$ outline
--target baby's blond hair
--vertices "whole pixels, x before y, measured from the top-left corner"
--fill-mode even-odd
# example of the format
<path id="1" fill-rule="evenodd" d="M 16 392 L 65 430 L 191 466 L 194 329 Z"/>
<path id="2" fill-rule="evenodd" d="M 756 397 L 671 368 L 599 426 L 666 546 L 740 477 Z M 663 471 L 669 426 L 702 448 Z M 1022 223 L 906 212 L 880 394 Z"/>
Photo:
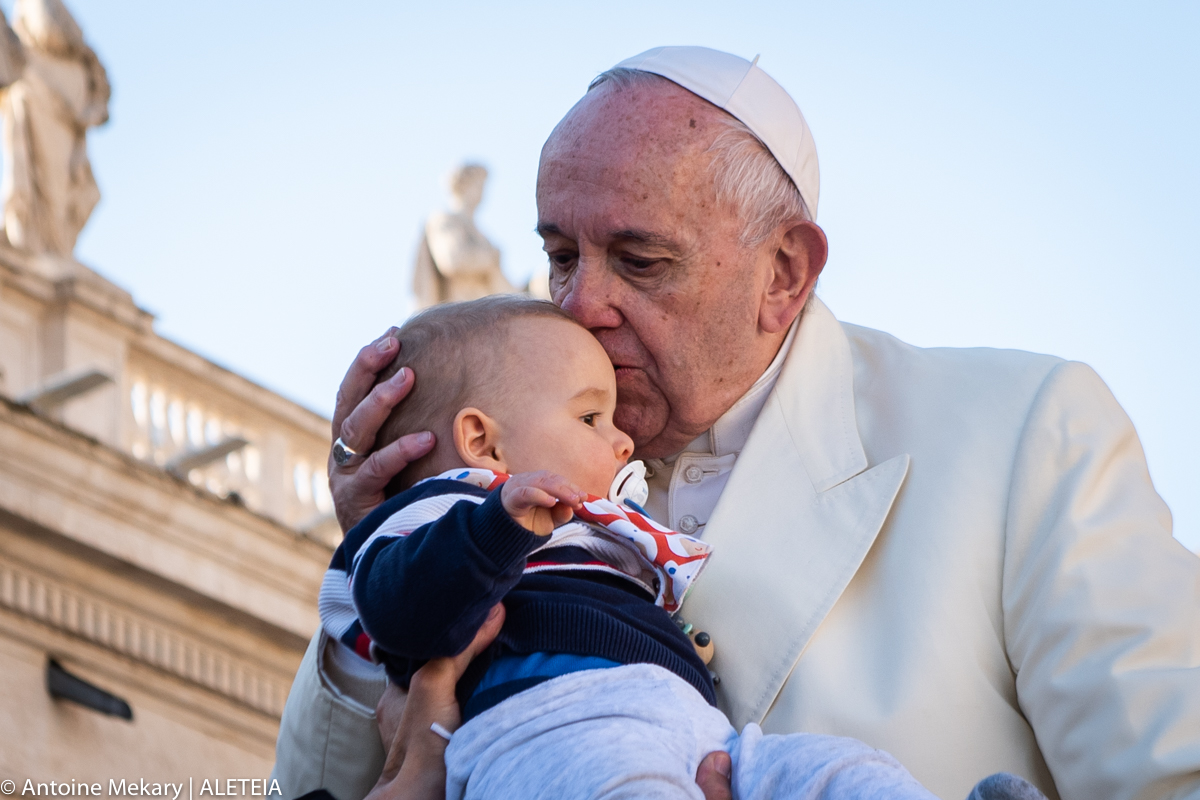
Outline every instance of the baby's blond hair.
<path id="1" fill-rule="evenodd" d="M 506 381 L 498 379 L 505 360 L 508 330 L 513 321 L 524 318 L 549 318 L 576 324 L 570 314 L 550 302 L 521 295 L 494 295 L 477 300 L 437 305 L 414 315 L 399 330 L 400 351 L 395 360 L 378 375 L 377 384 L 391 378 L 403 367 L 411 368 L 415 376 L 414 388 L 386 420 L 377 437 L 374 449 L 380 449 L 406 434 L 430 430 L 439 437 L 435 451 L 408 465 L 389 485 L 386 494 L 391 497 L 433 473 L 434 456 L 445 448 L 454 448 L 449 435 L 454 418 L 463 407 L 503 401 Z"/>

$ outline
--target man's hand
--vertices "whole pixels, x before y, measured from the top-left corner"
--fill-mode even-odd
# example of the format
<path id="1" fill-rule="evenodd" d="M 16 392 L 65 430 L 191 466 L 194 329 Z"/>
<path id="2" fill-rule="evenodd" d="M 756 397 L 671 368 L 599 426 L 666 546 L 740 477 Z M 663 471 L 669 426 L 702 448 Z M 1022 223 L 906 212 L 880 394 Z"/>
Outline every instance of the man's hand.
<path id="1" fill-rule="evenodd" d="M 732 763 L 728 753 L 721 751 L 717 751 L 707 755 L 702 761 L 697 771 L 696 782 L 703 793 L 706 800 L 732 800 L 731 779 Z"/>
<path id="2" fill-rule="evenodd" d="M 387 686 L 376 708 L 376 719 L 381 741 L 389 754 L 388 762 L 390 763 L 392 746 L 396 741 L 403 718 L 408 693 L 397 685 L 389 681 Z M 402 756 L 397 762 L 396 771 L 403 760 Z M 386 765 L 383 775 L 389 773 Z"/>
<path id="3" fill-rule="evenodd" d="M 432 660 L 414 674 L 408 694 L 390 685 L 377 708 L 381 737 L 388 752 L 383 771 L 377 784 L 364 800 L 442 800 L 445 795 L 445 772 L 444 755 L 448 742 L 430 728 L 436 722 L 448 731 L 455 731 L 461 723 L 461 714 L 455 695 L 455 688 L 471 661 L 492 643 L 502 627 L 505 615 L 503 606 L 498 604 L 491 611 L 488 618 L 466 650 L 454 657 Z"/>
<path id="4" fill-rule="evenodd" d="M 412 388 L 414 381 L 413 371 L 405 367 L 387 381 L 372 388 L 378 373 L 391 363 L 399 352 L 396 328 L 391 328 L 386 334 L 361 350 L 339 386 L 332 424 L 333 439 L 341 438 L 345 445 L 357 453 L 367 453 L 374 444 L 378 432 L 390 413 Z M 337 466 L 331 453 L 328 463 L 330 488 L 339 525 L 345 533 L 384 500 L 384 490 L 390 480 L 410 463 L 431 451 L 436 443 L 431 432 L 413 432 L 364 458 L 354 458 L 345 466 Z"/>
<path id="5" fill-rule="evenodd" d="M 586 493 L 559 475 L 546 471 L 513 475 L 501 488 L 501 500 L 505 509 L 518 524 L 540 536 L 548 535 L 558 526 L 570 521 L 574 510 L 580 507 L 586 498 Z"/>

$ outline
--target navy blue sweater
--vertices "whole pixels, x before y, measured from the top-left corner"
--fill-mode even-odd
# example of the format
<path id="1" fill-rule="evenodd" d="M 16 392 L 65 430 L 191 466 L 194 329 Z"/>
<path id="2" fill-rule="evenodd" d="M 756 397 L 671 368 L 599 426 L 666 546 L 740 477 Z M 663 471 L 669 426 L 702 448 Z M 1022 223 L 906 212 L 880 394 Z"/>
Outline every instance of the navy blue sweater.
<path id="1" fill-rule="evenodd" d="M 594 556 L 574 546 L 555 547 L 537 553 L 538 571 L 526 573 L 527 555 L 546 541 L 515 523 L 502 507 L 499 488 L 490 493 L 458 481 L 432 479 L 387 500 L 354 528 L 336 554 L 331 569 L 353 567 L 353 599 L 362 627 L 373 642 L 392 679 L 406 688 L 413 673 L 429 659 L 458 654 L 466 648 L 497 602 L 504 601 L 507 620 L 493 645 L 474 661 L 457 687 L 460 704 L 467 700 L 494 659 L 501 655 L 552 652 L 601 657 L 621 664 L 650 663 L 665 667 L 693 685 L 711 703 L 716 705 L 712 679 L 687 636 L 638 584 L 607 572 L 587 569 Z M 480 503 L 460 499 L 445 515 L 401 537 L 369 539 L 391 515 L 420 500 L 447 493 L 487 498 Z"/>

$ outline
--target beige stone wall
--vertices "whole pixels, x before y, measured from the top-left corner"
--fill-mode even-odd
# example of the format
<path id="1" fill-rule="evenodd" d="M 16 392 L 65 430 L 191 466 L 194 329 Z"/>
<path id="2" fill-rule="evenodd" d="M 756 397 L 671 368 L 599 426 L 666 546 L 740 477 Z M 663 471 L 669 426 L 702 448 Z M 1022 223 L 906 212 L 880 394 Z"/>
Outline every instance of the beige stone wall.
<path id="1" fill-rule="evenodd" d="M 215 712 L 205 706 L 222 702 L 147 669 L 93 647 L 77 653 L 70 639 L 16 623 L 5 614 L 0 626 L 0 693 L 5 699 L 0 706 L 0 777 L 14 779 L 20 787 L 27 780 L 101 781 L 106 788 L 109 778 L 176 782 L 185 777 L 266 777 L 273 761 L 273 726 L 266 719 L 238 719 L 247 715 L 230 702 Z M 105 716 L 74 704 L 53 700 L 45 690 L 46 648 L 52 648 L 69 670 L 125 698 L 135 710 L 132 722 Z"/>
<path id="2" fill-rule="evenodd" d="M 39 263 L 0 246 L 0 780 L 32 781 L 101 781 L 128 779 L 175 782 L 208 778 L 264 778 L 269 775 L 278 723 L 292 676 L 318 620 L 315 597 L 338 534 L 322 491 L 328 421 L 154 334 L 151 317 L 136 307 L 129 295 L 80 265 Z M 112 717 L 48 695 L 45 672 L 49 657 L 82 678 L 126 700 L 134 710 L 132 722 Z M 21 400 L 56 375 L 91 368 L 102 369 L 113 382 L 52 409 L 30 407 Z M 231 435 L 251 442 L 237 454 L 183 475 L 166 470 L 173 460 Z"/>

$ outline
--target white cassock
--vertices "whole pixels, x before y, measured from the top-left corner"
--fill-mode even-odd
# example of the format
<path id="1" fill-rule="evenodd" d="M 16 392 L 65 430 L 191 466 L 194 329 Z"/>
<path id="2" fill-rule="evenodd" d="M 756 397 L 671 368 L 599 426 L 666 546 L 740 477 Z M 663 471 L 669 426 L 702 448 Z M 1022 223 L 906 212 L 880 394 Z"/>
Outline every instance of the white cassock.
<path id="1" fill-rule="evenodd" d="M 1015 773 L 1068 800 L 1200 797 L 1200 560 L 1171 537 L 1170 513 L 1151 485 L 1142 449 L 1129 420 L 1097 375 L 1085 365 L 1017 351 L 914 348 L 883 333 L 840 323 L 815 299 L 774 367 L 709 435 L 710 453 L 698 445 L 658 468 L 650 507 L 678 530 L 688 515 L 715 554 L 683 607 L 686 620 L 713 635 L 720 704 L 736 728 L 755 720 L 769 733 L 802 731 L 852 736 L 891 753 L 938 796 L 963 799 L 977 780 L 998 770 Z M 324 786 L 341 800 L 358 800 L 373 785 L 382 751 L 369 716 L 370 692 L 357 704 L 317 662 L 321 642 L 313 641 L 285 710 L 276 769 L 288 798 Z M 359 752 L 355 770 L 311 754 Z M 739 424 L 748 407 L 757 410 L 754 423 Z"/>

